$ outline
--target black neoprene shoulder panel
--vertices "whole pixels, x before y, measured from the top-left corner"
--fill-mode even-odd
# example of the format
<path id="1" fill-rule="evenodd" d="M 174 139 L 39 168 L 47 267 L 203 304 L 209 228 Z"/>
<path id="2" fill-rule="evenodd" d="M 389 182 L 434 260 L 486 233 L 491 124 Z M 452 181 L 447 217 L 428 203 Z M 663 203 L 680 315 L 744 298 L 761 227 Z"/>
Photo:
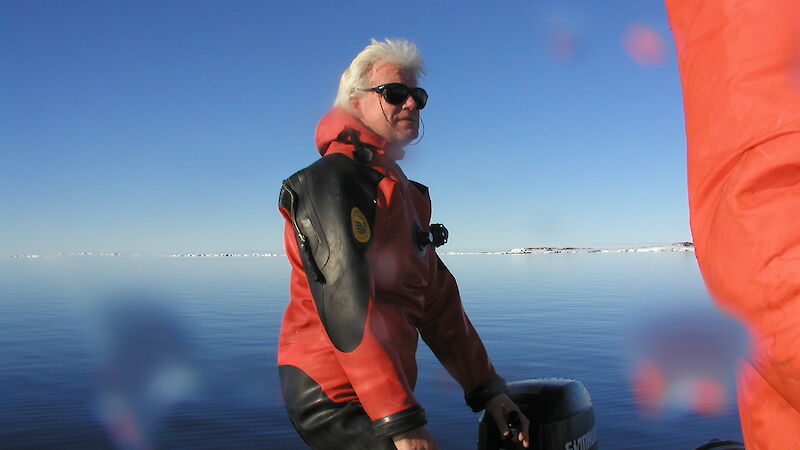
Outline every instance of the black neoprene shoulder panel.
<path id="1" fill-rule="evenodd" d="M 414 187 L 417 188 L 424 197 L 429 197 L 429 192 L 428 187 L 422 184 L 412 180 L 409 180 Z"/>
<path id="2" fill-rule="evenodd" d="M 338 350 L 345 352 L 352 351 L 360 344 L 363 334 L 370 294 L 370 278 L 368 262 L 364 254 L 374 239 L 377 187 L 383 176 L 368 166 L 339 153 L 324 157 L 284 181 L 280 203 L 292 213 L 301 256 L 318 312 L 329 337 Z"/>

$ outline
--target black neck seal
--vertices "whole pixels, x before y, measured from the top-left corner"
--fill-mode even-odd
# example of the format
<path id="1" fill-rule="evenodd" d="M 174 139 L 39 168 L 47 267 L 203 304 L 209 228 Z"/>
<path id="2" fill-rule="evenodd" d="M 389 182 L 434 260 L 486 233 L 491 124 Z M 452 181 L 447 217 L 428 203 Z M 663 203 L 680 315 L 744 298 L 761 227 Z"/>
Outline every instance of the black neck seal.
<path id="1" fill-rule="evenodd" d="M 350 127 L 345 127 L 339 134 L 336 139 L 336 141 L 342 143 L 353 146 L 354 150 L 353 154 L 354 158 L 360 162 L 365 163 L 372 161 L 374 154 L 375 147 L 360 141 L 360 132 Z"/>

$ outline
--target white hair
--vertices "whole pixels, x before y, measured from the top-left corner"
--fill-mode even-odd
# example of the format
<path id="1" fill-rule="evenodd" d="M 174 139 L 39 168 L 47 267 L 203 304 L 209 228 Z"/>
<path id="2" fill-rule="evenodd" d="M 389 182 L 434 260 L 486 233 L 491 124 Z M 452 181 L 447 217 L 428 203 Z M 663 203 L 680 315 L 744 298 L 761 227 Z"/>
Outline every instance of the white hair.
<path id="1" fill-rule="evenodd" d="M 371 71 L 378 63 L 393 63 L 413 72 L 416 77 L 424 73 L 422 56 L 414 43 L 404 39 L 386 39 L 381 42 L 372 38 L 370 45 L 366 46 L 352 61 L 349 66 L 341 75 L 338 91 L 334 104 L 347 110 L 351 109 L 349 99 L 364 94 L 360 89 L 374 86 L 365 86 Z"/>

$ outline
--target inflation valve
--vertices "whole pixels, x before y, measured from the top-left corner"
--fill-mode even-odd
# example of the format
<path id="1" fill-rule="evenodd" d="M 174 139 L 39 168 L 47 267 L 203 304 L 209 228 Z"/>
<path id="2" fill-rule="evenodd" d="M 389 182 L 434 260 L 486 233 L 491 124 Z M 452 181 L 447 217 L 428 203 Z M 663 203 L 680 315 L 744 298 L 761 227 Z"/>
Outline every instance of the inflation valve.
<path id="1" fill-rule="evenodd" d="M 449 233 L 445 226 L 441 224 L 430 224 L 430 231 L 426 232 L 421 229 L 417 229 L 417 244 L 420 250 L 424 249 L 427 245 L 431 244 L 437 247 L 439 247 L 447 242 L 449 237 Z"/>

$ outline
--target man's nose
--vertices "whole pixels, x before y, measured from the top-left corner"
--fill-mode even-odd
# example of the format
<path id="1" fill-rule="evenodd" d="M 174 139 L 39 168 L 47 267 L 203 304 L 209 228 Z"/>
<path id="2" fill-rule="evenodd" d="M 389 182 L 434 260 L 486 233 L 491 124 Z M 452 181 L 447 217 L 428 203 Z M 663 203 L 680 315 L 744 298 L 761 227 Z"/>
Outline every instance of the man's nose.
<path id="1" fill-rule="evenodd" d="M 417 104 L 412 95 L 409 95 L 403 104 L 403 109 L 414 110 L 418 109 Z"/>

